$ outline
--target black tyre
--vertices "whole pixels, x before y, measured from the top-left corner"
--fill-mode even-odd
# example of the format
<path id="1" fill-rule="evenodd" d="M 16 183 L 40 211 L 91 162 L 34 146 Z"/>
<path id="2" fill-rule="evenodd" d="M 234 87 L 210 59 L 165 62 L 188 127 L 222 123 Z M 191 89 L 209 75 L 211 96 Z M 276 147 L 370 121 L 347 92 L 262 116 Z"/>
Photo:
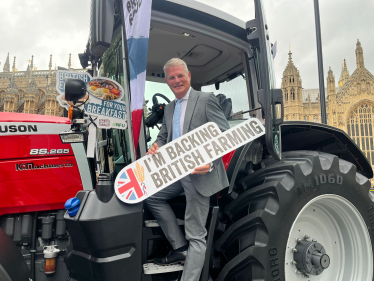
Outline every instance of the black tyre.
<path id="1" fill-rule="evenodd" d="M 215 244 L 215 249 L 219 252 L 223 266 L 216 280 L 220 281 L 227 280 L 243 281 L 260 280 L 273 281 L 320 280 L 333 281 L 337 280 L 352 281 L 373 280 L 373 254 L 374 210 L 373 197 L 370 191 L 370 181 L 356 172 L 356 166 L 333 155 L 309 151 L 295 151 L 283 153 L 283 160 L 279 162 L 269 159 L 263 161 L 261 169 L 239 180 L 242 190 L 237 198 L 225 207 L 224 211 L 230 222 L 226 230 Z"/>

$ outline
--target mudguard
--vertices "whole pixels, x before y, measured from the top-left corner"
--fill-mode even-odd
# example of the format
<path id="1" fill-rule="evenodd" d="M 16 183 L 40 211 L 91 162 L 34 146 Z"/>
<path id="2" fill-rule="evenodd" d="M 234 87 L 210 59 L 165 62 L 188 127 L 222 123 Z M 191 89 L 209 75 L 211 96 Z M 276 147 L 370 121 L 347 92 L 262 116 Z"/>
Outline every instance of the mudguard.
<path id="1" fill-rule="evenodd" d="M 283 152 L 299 150 L 307 150 L 324 152 L 336 155 L 341 159 L 345 160 L 357 166 L 357 171 L 369 179 L 373 177 L 373 171 L 371 165 L 361 150 L 345 132 L 337 128 L 327 125 L 313 122 L 295 121 L 290 121 L 288 122 L 284 122 L 281 127 L 281 142 Z"/>

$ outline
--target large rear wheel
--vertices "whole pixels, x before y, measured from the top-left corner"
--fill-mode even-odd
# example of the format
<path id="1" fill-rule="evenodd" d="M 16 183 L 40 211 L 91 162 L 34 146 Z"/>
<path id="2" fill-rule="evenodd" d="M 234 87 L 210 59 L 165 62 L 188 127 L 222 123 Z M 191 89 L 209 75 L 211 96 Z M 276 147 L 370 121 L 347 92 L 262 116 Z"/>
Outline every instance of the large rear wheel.
<path id="1" fill-rule="evenodd" d="M 279 281 L 309 280 L 344 281 L 360 281 L 373 280 L 373 254 L 374 208 L 369 180 L 356 172 L 356 166 L 331 154 L 307 151 L 284 152 L 282 161 L 278 162 L 271 159 L 264 160 L 261 164 L 262 168 L 238 181 L 239 196 L 224 208 L 224 212 L 229 222 L 226 230 L 215 244 L 224 265 L 216 280 L 250 281 L 254 280 Z"/>

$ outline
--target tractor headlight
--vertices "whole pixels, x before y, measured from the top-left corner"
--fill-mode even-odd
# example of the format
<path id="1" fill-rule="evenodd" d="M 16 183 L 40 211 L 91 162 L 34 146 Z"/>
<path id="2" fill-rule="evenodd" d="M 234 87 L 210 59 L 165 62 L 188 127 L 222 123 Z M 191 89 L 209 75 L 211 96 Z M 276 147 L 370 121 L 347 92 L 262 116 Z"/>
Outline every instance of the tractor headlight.
<path id="1" fill-rule="evenodd" d="M 71 130 L 69 131 L 60 133 L 60 138 L 62 143 L 79 143 L 87 141 L 88 133 L 88 131 L 71 131 Z"/>

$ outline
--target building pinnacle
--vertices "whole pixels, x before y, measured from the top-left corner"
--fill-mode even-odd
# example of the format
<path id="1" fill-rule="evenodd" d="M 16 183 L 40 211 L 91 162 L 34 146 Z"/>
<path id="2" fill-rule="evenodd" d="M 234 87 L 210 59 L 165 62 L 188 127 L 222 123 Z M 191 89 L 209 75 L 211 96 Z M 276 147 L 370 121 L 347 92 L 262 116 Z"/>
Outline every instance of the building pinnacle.
<path id="1" fill-rule="evenodd" d="M 16 56 L 14 56 L 14 58 L 12 70 L 14 73 L 16 70 L 16 65 L 15 67 L 16 60 Z"/>
<path id="2" fill-rule="evenodd" d="M 70 52 L 69 56 L 68 69 L 71 69 L 71 54 Z"/>
<path id="3" fill-rule="evenodd" d="M 30 78 L 31 80 L 34 65 L 33 64 L 33 60 L 34 56 L 32 55 L 31 61 L 30 64 L 31 62 L 30 67 Z"/>
<path id="4" fill-rule="evenodd" d="M 52 53 L 50 56 L 49 69 L 50 71 L 52 67 Z"/>
<path id="5" fill-rule="evenodd" d="M 339 87 L 342 87 L 348 80 L 350 76 L 350 75 L 347 68 L 346 60 L 344 60 L 346 59 L 342 60 L 342 69 L 340 78 L 338 83 Z"/>
<path id="6" fill-rule="evenodd" d="M 356 62 L 357 68 L 365 68 L 363 53 L 363 48 L 362 50 L 361 44 L 358 38 L 357 40 L 356 49 L 355 53 L 356 51 Z"/>
<path id="7" fill-rule="evenodd" d="M 9 58 L 9 54 L 8 52 L 7 56 L 3 69 L 4 72 L 9 72 L 10 70 Z"/>

